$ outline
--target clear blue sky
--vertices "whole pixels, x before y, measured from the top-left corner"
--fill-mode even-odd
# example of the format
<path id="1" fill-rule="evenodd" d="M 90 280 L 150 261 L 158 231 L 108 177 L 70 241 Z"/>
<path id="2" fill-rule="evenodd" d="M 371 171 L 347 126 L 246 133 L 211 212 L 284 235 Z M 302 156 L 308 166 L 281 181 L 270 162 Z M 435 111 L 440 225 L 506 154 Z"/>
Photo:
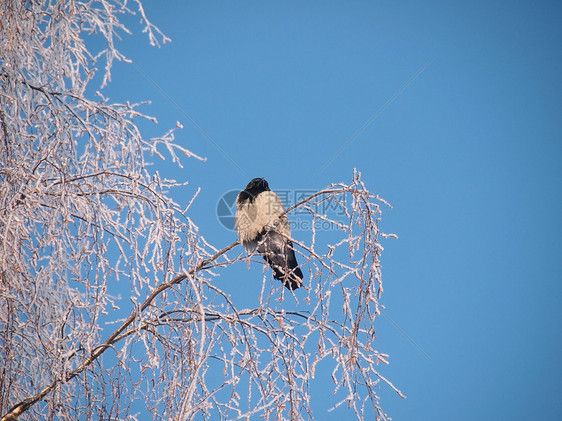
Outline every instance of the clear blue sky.
<path id="1" fill-rule="evenodd" d="M 150 47 L 133 19 L 128 19 L 135 36 L 126 36 L 120 47 L 136 66 L 117 64 L 107 94 L 114 100 L 153 100 L 145 110 L 159 119 L 159 125 L 147 127 L 147 135 L 161 134 L 180 120 L 185 128 L 177 133 L 177 142 L 207 159 L 205 163 L 186 159 L 182 171 L 169 162 L 159 166 L 165 175 L 192 183 L 174 197 L 184 203 L 197 186 L 203 189 L 190 214 L 208 240 L 218 247 L 231 243 L 235 234 L 224 229 L 215 218 L 215 206 L 222 192 L 243 188 L 252 177 L 265 177 L 272 188 L 318 189 L 333 182 L 350 181 L 353 168 L 359 168 L 368 187 L 395 206 L 383 214 L 382 229 L 398 234 L 400 240 L 385 240 L 382 259 L 386 313 L 400 329 L 383 316 L 378 322 L 378 349 L 390 354 L 390 364 L 383 373 L 408 396 L 404 401 L 387 388 L 380 389 L 383 409 L 396 420 L 562 419 L 562 289 L 560 271 L 561 236 L 562 82 L 562 4 L 558 2 L 410 2 L 368 1 L 284 2 L 144 1 L 147 14 L 173 41 L 160 49 Z M 320 409 L 315 415 L 319 420 L 342 419 L 342 413 L 329 414 Z M 332 157 L 374 116 L 374 120 L 331 162 Z M 225 155 L 185 117 L 189 115 Z M 231 289 L 234 295 L 252 286 Z"/>

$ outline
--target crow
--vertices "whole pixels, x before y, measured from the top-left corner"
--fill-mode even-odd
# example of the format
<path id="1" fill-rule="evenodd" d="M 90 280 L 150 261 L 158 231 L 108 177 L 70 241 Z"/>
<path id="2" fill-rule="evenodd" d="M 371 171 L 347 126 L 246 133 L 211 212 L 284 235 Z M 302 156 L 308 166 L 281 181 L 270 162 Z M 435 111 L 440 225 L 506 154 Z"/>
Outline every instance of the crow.
<path id="1" fill-rule="evenodd" d="M 284 207 L 278 195 L 271 191 L 267 182 L 264 178 L 253 178 L 243 191 L 238 194 L 236 202 L 235 227 L 240 241 L 249 255 L 256 250 L 269 265 L 272 269 L 274 278 L 282 281 L 289 290 L 298 289 L 302 284 L 303 274 L 297 263 L 293 246 L 290 240 L 290 230 L 287 215 L 280 216 L 284 213 Z"/>

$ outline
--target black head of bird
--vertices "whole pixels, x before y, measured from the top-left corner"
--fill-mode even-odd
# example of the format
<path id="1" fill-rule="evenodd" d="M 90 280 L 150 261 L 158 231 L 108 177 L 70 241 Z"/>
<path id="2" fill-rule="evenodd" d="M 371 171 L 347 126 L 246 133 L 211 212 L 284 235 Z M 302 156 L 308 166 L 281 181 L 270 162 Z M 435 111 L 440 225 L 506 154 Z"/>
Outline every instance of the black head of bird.
<path id="1" fill-rule="evenodd" d="M 249 199 L 251 203 L 253 202 L 256 196 L 260 193 L 267 191 L 271 191 L 267 182 L 264 178 L 255 178 L 250 181 L 246 187 L 240 194 L 238 198 L 238 202 L 244 201 Z"/>

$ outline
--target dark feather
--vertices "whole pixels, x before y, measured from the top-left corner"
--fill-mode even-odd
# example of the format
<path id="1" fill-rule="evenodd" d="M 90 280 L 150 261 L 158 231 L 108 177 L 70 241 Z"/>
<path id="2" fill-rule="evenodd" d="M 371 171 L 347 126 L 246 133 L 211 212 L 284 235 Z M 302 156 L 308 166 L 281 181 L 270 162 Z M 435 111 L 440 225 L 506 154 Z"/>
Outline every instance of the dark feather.
<path id="1" fill-rule="evenodd" d="M 241 191 L 237 198 L 237 203 L 242 203 L 246 201 L 253 203 L 257 194 L 258 194 L 264 191 L 270 191 L 269 186 L 266 180 L 262 178 L 253 178 L 243 191 Z"/>
<path id="2" fill-rule="evenodd" d="M 274 278 L 282 281 L 287 288 L 291 290 L 299 288 L 302 284 L 303 274 L 297 263 L 292 242 L 288 240 L 273 230 L 268 230 L 261 233 L 257 239 L 258 242 L 256 250 L 269 265 L 272 269 Z"/>

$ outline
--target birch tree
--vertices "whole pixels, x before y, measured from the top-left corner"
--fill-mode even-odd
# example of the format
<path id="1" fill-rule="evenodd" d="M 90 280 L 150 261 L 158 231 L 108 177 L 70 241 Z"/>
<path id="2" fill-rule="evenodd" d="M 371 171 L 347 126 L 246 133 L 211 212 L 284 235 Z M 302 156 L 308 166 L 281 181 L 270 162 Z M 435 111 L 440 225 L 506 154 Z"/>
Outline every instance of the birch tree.
<path id="1" fill-rule="evenodd" d="M 246 256 L 236 241 L 218 248 L 205 241 L 189 214 L 190 201 L 176 204 L 172 190 L 182 184 L 162 177 L 145 164 L 154 159 L 169 159 L 181 166 L 181 159 L 200 159 L 175 141 L 174 128 L 157 138 L 145 138 L 139 128 L 142 104 L 114 103 L 103 96 L 115 62 L 128 62 L 116 47 L 119 34 L 130 32 L 118 21 L 121 14 L 137 14 L 150 44 L 157 46 L 169 40 L 149 21 L 139 1 L 111 0 L 4 0 L 0 2 L 0 418 L 8 421 L 25 414 L 24 419 L 99 420 L 174 419 L 313 419 L 310 387 L 319 366 L 328 367 L 333 384 L 333 407 L 344 405 L 358 419 L 388 419 L 380 406 L 376 388 L 380 381 L 400 393 L 379 371 L 379 364 L 387 364 L 387 355 L 376 350 L 374 323 L 381 310 L 380 232 L 378 224 L 384 201 L 368 191 L 357 171 L 349 184 L 335 184 L 312 194 L 290 207 L 287 212 L 304 211 L 312 224 L 305 241 L 294 241 L 308 279 L 295 295 L 270 280 L 271 274 L 264 270 L 261 293 L 254 306 L 240 309 L 225 290 L 218 288 L 212 280 L 230 265 L 261 264 L 258 259 Z M 335 226 L 340 237 L 327 244 L 321 232 L 314 229 L 318 221 Z M 84 40 L 95 36 L 105 41 L 102 51 L 89 51 Z M 339 209 L 338 219 L 319 209 L 328 201 Z M 128 285 L 128 296 L 119 298 L 115 292 Z M 96 92 L 92 87 L 97 74 L 103 75 Z M 119 319 L 113 317 L 125 308 L 128 315 Z"/>

